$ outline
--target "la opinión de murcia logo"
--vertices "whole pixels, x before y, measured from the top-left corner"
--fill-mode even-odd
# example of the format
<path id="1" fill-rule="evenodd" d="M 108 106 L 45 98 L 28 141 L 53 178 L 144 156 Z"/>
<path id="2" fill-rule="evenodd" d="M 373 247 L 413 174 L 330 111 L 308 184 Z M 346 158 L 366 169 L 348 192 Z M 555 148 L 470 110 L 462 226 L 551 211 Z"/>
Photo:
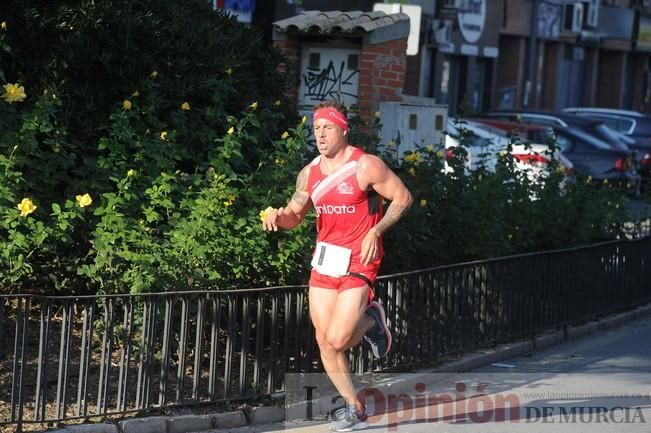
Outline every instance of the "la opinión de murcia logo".
<path id="1" fill-rule="evenodd" d="M 453 393 L 440 393 L 426 392 L 426 385 L 418 382 L 414 387 L 415 392 L 395 394 L 386 392 L 375 387 L 363 387 L 356 396 L 367 404 L 369 425 L 386 425 L 389 431 L 396 431 L 400 424 L 429 423 L 437 422 L 478 424 L 499 422 L 504 423 L 610 424 L 641 424 L 647 422 L 640 406 L 627 407 L 620 406 L 581 406 L 574 403 L 554 406 L 544 405 L 521 404 L 520 398 L 514 393 L 486 394 L 487 383 L 478 383 L 475 387 L 476 394 L 468 395 L 466 384 L 458 382 Z M 303 386 L 306 405 L 306 419 L 312 419 L 315 386 Z M 329 413 L 331 419 L 337 419 L 336 411 L 345 405 L 344 398 L 338 395 L 331 398 L 331 402 L 334 407 Z"/>

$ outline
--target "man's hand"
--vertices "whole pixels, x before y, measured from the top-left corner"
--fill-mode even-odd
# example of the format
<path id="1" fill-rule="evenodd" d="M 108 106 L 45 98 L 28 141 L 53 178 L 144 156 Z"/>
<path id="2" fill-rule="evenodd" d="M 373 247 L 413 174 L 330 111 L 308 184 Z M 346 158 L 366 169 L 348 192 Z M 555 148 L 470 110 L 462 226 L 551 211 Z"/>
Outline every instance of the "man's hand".
<path id="1" fill-rule="evenodd" d="M 278 231 L 278 218 L 282 215 L 283 211 L 283 207 L 276 209 L 270 207 L 261 212 L 262 226 L 265 231 Z"/>
<path id="2" fill-rule="evenodd" d="M 367 265 L 377 258 L 379 250 L 378 245 L 378 237 L 379 235 L 375 229 L 376 228 L 372 228 L 365 236 L 363 240 L 362 239 L 360 260 L 362 265 L 366 266 Z"/>

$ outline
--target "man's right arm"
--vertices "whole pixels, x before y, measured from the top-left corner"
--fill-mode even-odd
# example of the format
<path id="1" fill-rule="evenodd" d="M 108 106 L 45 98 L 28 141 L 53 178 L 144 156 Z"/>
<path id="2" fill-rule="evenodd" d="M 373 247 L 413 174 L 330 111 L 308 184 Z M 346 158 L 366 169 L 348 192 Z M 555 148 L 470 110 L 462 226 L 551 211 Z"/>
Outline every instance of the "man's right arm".
<path id="1" fill-rule="evenodd" d="M 267 212 L 265 220 L 263 222 L 263 229 L 267 231 L 276 231 L 280 228 L 285 229 L 292 229 L 301 223 L 305 216 L 312 206 L 312 203 L 307 188 L 310 166 L 308 165 L 302 169 L 297 178 L 296 185 L 296 190 L 289 202 L 284 208 L 272 209 Z"/>

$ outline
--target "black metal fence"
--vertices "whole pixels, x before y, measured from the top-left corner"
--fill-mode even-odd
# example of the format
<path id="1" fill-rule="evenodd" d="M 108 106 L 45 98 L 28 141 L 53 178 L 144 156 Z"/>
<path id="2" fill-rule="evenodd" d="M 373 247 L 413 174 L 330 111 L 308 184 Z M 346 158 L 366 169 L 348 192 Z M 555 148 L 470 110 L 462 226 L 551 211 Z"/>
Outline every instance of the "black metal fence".
<path id="1" fill-rule="evenodd" d="M 207 403 L 270 394 L 284 389 L 284 372 L 320 371 L 319 356 L 307 310 L 307 290 L 303 286 L 211 292 L 175 292 L 133 295 L 61 297 L 0 295 L 0 425 L 58 421 L 152 410 L 178 405 Z M 388 323 L 394 334 L 394 349 L 380 364 L 360 345 L 350 353 L 354 371 L 407 368 L 414 364 L 434 361 L 441 356 L 506 341 L 579 320 L 584 320 L 651 300 L 651 237 L 635 240 L 610 242 L 589 247 L 531 254 L 447 266 L 381 277 L 376 292 L 386 309 Z"/>

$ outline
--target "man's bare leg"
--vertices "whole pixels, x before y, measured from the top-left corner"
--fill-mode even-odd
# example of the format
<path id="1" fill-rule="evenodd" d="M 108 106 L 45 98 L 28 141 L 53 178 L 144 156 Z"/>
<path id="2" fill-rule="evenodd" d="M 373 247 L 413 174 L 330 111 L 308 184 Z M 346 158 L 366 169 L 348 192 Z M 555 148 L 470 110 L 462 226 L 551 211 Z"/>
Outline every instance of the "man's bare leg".
<path id="1" fill-rule="evenodd" d="M 350 366 L 345 352 L 360 342 L 363 335 L 374 326 L 374 321 L 365 314 L 368 301 L 368 286 L 350 289 L 339 292 L 335 290 L 311 287 L 309 292 L 310 312 L 321 354 L 321 358 L 326 372 L 337 390 L 350 406 L 354 405 L 361 412 L 364 408 L 362 402 L 358 401 L 353 383 L 350 374 Z"/>

